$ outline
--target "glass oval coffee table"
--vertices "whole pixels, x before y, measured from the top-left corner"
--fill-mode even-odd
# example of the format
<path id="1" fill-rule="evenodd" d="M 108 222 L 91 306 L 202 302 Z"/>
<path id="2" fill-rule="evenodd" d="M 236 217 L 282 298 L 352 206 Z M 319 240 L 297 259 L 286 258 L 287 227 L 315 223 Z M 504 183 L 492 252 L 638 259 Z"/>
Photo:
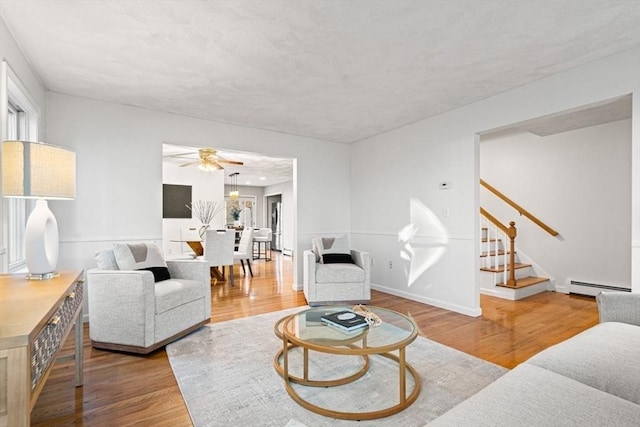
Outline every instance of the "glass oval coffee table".
<path id="1" fill-rule="evenodd" d="M 362 420 L 381 418 L 400 412 L 412 404 L 417 398 L 420 392 L 420 378 L 418 373 L 406 360 L 406 347 L 417 338 L 418 327 L 412 318 L 388 309 L 365 306 L 383 321 L 379 326 L 368 326 L 353 332 L 346 333 L 324 324 L 320 319 L 321 315 L 351 309 L 345 306 L 312 307 L 281 319 L 274 326 L 274 334 L 283 341 L 282 349 L 274 357 L 274 368 L 284 380 L 286 390 L 292 399 L 305 408 L 319 414 L 339 419 Z M 322 407 L 302 398 L 291 384 L 314 387 L 330 387 L 350 384 L 362 377 L 369 371 L 370 364 L 369 356 L 381 356 L 398 363 L 398 404 L 368 412 L 344 412 Z M 335 379 L 311 379 L 309 373 L 309 351 L 342 356 L 358 356 L 362 358 L 362 366 L 357 370 Z M 302 349 L 302 372 L 300 376 L 296 376 L 289 372 L 290 354 L 295 347 Z M 388 385 L 375 383 L 375 372 L 362 381 L 371 381 L 371 387 L 377 390 Z M 409 395 L 407 395 L 407 372 L 412 376 L 414 385 Z M 366 398 L 366 396 L 353 396 L 353 398 Z"/>

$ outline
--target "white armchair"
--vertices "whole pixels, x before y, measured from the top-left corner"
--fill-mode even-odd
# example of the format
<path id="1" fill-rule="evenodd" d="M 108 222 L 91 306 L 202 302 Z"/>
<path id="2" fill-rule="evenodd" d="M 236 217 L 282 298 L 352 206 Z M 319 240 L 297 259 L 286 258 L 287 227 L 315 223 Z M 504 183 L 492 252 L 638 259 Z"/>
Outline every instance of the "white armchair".
<path id="1" fill-rule="evenodd" d="M 370 288 L 371 258 L 368 252 L 349 250 L 353 263 L 322 263 L 315 252 L 307 249 L 303 254 L 304 278 L 303 278 L 305 298 L 310 306 L 347 303 L 352 304 L 366 304 L 370 302 Z"/>
<path id="2" fill-rule="evenodd" d="M 199 328 L 210 321 L 211 311 L 211 297 L 209 263 L 203 260 L 166 260 L 170 278 L 166 280 L 154 281 L 154 272 L 142 270 L 119 270 L 112 250 L 100 252 L 97 256 L 99 267 L 87 272 L 87 282 L 91 341 L 94 348 L 147 354 Z"/>

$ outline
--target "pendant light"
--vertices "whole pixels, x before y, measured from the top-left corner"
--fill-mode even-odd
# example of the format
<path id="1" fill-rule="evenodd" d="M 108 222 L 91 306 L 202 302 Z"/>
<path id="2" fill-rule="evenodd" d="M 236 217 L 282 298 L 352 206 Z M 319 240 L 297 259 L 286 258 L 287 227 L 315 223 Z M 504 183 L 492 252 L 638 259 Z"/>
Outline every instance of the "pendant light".
<path id="1" fill-rule="evenodd" d="M 231 178 L 232 189 L 229 193 L 229 197 L 232 199 L 238 199 L 239 195 L 239 193 L 237 185 L 237 176 L 240 174 L 236 172 L 229 175 Z"/>

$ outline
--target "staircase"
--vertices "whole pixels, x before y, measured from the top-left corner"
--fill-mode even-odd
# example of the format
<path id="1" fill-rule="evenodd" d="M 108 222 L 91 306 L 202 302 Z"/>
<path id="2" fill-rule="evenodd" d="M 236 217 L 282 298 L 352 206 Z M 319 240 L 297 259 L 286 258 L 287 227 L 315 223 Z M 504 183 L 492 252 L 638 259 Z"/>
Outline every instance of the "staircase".
<path id="1" fill-rule="evenodd" d="M 549 290 L 555 290 L 551 280 L 545 277 L 539 277 L 536 271 L 538 267 L 521 253 L 516 253 L 515 241 L 518 233 L 513 220 L 507 226 L 486 210 L 480 206 L 481 245 L 480 250 L 480 293 L 512 300 L 516 300 Z M 480 185 L 504 202 L 516 210 L 519 215 L 525 217 L 547 233 L 554 237 L 560 234 L 535 216 L 484 180 L 480 179 Z"/>
<path id="2" fill-rule="evenodd" d="M 509 269 L 511 257 L 511 253 L 503 242 L 507 236 L 500 237 L 501 231 L 489 224 L 481 229 L 480 272 L 480 293 L 510 300 L 518 300 L 539 293 L 553 289 L 550 280 L 544 277 L 538 277 L 532 263 L 520 260 L 521 256 L 517 252 L 513 253 L 515 276 L 514 284 L 509 282 Z"/>

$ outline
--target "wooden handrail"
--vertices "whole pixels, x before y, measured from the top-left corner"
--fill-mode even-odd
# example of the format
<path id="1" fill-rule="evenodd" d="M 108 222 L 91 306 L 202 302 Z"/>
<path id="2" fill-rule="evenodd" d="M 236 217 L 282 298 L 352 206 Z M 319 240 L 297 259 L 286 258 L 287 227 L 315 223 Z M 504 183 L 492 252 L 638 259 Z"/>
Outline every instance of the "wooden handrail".
<path id="1" fill-rule="evenodd" d="M 539 219 L 522 207 L 505 195 L 482 179 L 480 179 L 480 184 L 512 207 L 517 210 L 519 214 L 525 216 L 530 220 L 548 233 L 553 236 L 557 236 L 559 233 L 541 221 Z"/>
<path id="2" fill-rule="evenodd" d="M 503 224 L 494 216 L 484 209 L 484 208 L 480 207 L 480 213 L 507 235 L 509 234 L 509 228 Z"/>

